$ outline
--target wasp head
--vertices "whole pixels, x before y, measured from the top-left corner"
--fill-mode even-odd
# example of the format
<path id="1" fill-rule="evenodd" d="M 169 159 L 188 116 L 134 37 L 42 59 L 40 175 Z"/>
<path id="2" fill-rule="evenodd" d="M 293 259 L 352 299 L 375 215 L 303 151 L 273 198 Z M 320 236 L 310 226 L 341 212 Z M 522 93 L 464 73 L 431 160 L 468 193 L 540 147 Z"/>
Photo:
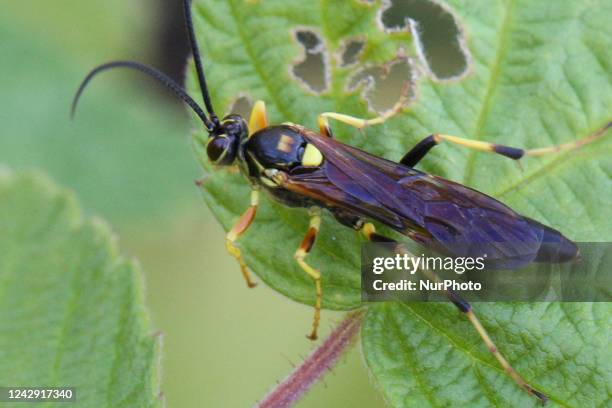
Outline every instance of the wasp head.
<path id="1" fill-rule="evenodd" d="M 206 146 L 207 154 L 212 164 L 219 165 L 232 165 L 236 158 L 241 140 L 248 138 L 248 127 L 246 121 L 239 115 L 232 114 L 225 117 L 216 129 L 211 132 Z"/>

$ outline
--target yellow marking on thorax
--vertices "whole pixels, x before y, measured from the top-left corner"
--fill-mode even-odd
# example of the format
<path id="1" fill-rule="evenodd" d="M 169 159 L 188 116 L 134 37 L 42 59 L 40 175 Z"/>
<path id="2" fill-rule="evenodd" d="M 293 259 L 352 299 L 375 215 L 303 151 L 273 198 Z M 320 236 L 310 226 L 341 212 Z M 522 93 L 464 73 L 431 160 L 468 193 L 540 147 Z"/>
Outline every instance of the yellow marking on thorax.
<path id="1" fill-rule="evenodd" d="M 321 152 L 312 144 L 308 143 L 305 148 L 304 153 L 302 159 L 302 166 L 308 166 L 315 167 L 320 165 L 323 160 L 323 156 Z"/>
<path id="2" fill-rule="evenodd" d="M 282 152 L 288 153 L 292 151 L 292 145 L 294 144 L 294 140 L 292 137 L 282 134 L 276 147 L 278 151 L 284 151 Z"/>

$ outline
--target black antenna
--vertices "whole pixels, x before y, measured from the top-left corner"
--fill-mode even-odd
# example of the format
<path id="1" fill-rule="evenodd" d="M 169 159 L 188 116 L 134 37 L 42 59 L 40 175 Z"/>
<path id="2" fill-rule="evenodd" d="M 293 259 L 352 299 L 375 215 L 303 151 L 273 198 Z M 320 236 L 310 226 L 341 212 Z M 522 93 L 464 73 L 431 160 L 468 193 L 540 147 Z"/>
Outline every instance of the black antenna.
<path id="1" fill-rule="evenodd" d="M 191 0 L 183 0 L 184 8 L 184 12 L 188 34 L 190 44 L 196 67 L 199 83 L 206 108 L 210 116 L 211 121 L 217 126 L 219 125 L 219 121 L 213 109 L 208 90 L 205 77 L 198 45 L 193 26 L 191 10 Z"/>
<path id="2" fill-rule="evenodd" d="M 215 124 L 211 122 L 201 108 L 179 85 L 166 75 L 151 67 L 136 62 L 128 61 L 116 61 L 100 65 L 89 72 L 79 87 L 72 104 L 71 111 L 71 117 L 74 117 L 79 100 L 84 90 L 92 78 L 103 71 L 115 68 L 128 68 L 137 70 L 155 79 L 174 92 L 180 98 L 189 105 L 200 118 L 209 132 L 211 132 L 216 128 Z"/>

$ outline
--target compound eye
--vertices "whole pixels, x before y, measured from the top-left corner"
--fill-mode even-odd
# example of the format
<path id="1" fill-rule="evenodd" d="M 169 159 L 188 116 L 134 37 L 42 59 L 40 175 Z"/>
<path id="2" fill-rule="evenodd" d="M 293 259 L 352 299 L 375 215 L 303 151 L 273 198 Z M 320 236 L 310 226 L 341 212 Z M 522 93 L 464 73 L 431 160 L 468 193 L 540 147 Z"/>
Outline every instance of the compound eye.
<path id="1" fill-rule="evenodd" d="M 207 149 L 207 154 L 211 162 L 216 164 L 222 161 L 227 154 L 230 147 L 230 141 L 228 137 L 224 136 L 216 136 L 208 140 Z"/>

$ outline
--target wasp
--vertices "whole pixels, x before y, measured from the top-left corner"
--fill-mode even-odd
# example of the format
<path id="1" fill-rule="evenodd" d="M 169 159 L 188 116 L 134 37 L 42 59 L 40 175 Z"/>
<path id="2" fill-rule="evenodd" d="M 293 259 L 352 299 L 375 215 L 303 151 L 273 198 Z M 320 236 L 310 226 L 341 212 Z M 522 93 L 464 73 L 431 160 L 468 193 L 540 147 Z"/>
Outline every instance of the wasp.
<path id="1" fill-rule="evenodd" d="M 115 61 L 95 67 L 80 84 L 72 105 L 72 115 L 85 88 L 95 75 L 110 69 L 125 68 L 140 71 L 165 85 L 187 104 L 200 119 L 209 137 L 205 146 L 209 162 L 219 167 L 237 166 L 251 187 L 250 205 L 226 235 L 226 249 L 237 260 L 248 287 L 255 287 L 236 241 L 244 234 L 255 219 L 261 192 L 289 207 L 307 208 L 310 215 L 309 227 L 294 254 L 295 260 L 306 274 L 313 279 L 316 296 L 310 339 L 316 340 L 323 296 L 321 271 L 306 262 L 321 225 L 321 213 L 324 208 L 341 224 L 359 231 L 371 242 L 398 243 L 393 239 L 378 233 L 372 221 L 385 225 L 427 247 L 453 256 L 479 257 L 486 253 L 488 265 L 497 268 L 514 268 L 534 262 L 567 262 L 579 257 L 578 247 L 560 232 L 518 213 L 494 198 L 458 183 L 414 169 L 433 147 L 445 142 L 518 160 L 526 156 L 540 156 L 573 149 L 597 140 L 612 126 L 612 121 L 588 136 L 573 142 L 539 149 L 523 149 L 467 139 L 447 134 L 432 134 L 420 141 L 397 162 L 378 157 L 336 140 L 328 121 L 336 120 L 360 129 L 383 123 L 402 111 L 405 101 L 405 91 L 392 109 L 376 118 L 363 119 L 335 112 L 325 112 L 318 116 L 318 132 L 294 123 L 269 124 L 264 101 L 256 101 L 248 121 L 234 113 L 219 119 L 213 108 L 192 21 L 191 0 L 183 0 L 186 27 L 206 112 L 183 88 L 157 69 L 132 61 Z M 497 348 L 476 316 L 470 304 L 453 291 L 446 291 L 447 297 L 471 322 L 489 350 L 508 374 L 520 387 L 543 402 L 547 401 L 546 395 L 529 385 L 512 367 Z"/>

